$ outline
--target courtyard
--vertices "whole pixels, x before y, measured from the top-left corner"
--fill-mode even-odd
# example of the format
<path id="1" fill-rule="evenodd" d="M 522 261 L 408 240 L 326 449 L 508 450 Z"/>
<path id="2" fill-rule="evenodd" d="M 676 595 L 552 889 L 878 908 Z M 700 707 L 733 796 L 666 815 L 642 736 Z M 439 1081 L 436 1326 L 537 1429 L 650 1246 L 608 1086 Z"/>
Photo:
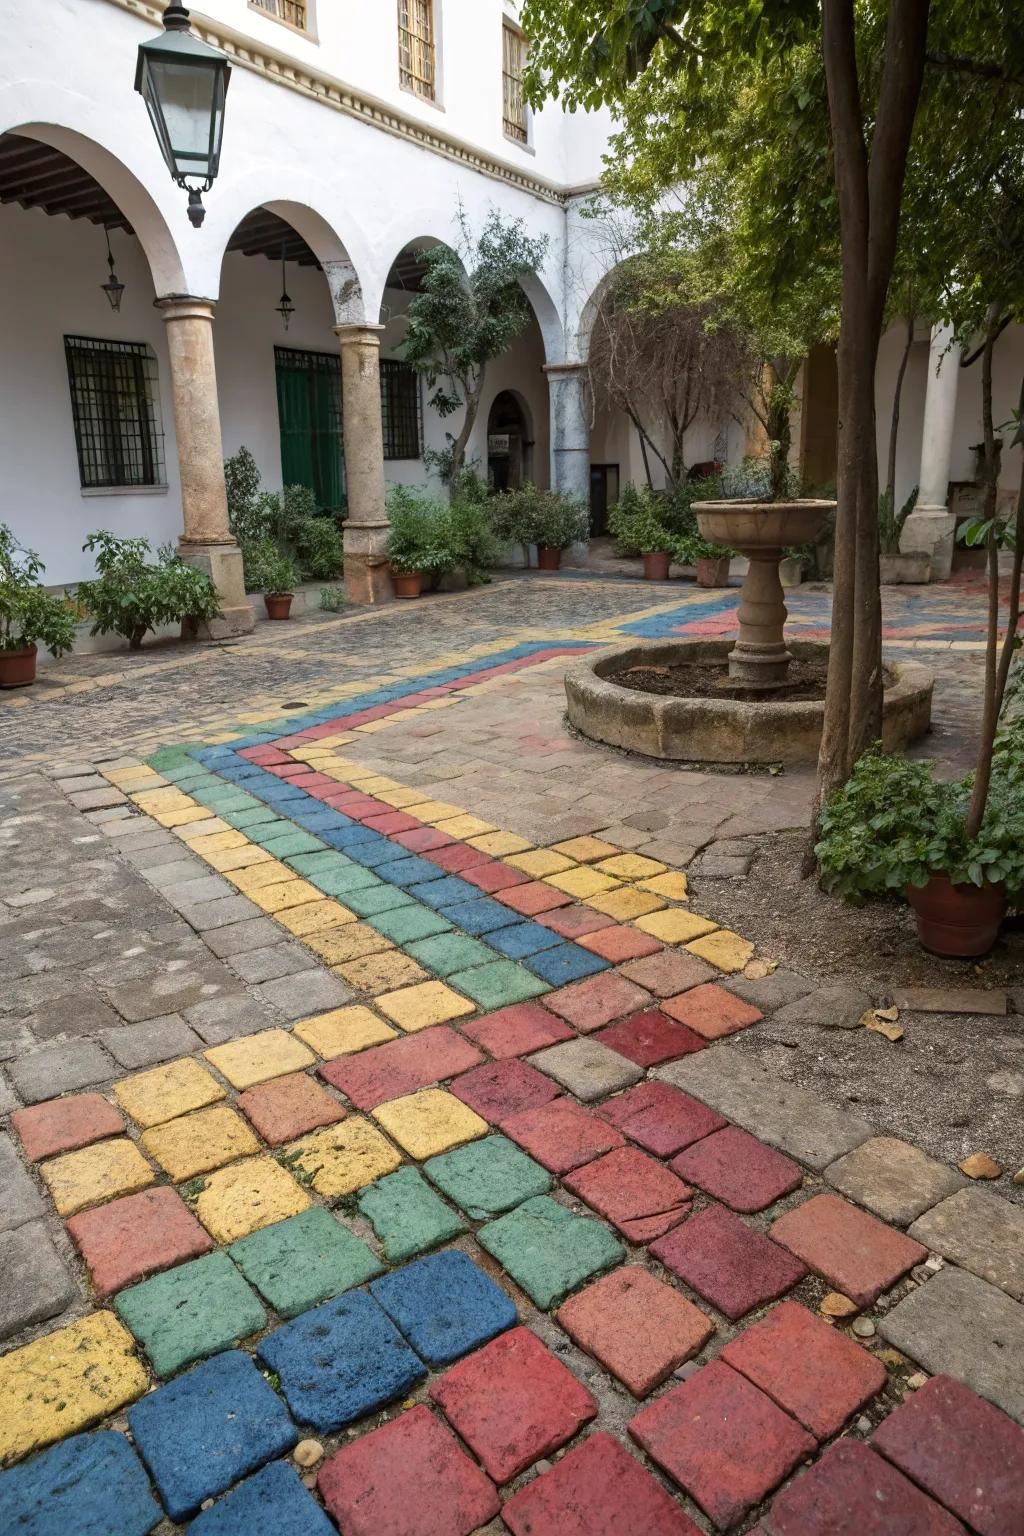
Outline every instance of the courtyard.
<path id="1" fill-rule="evenodd" d="M 0 1525 L 43 1532 L 211 1531 L 519 1533 L 875 1530 L 1012 1536 L 1024 1519 L 1024 1215 L 1020 1157 L 1022 935 L 1011 927 L 983 962 L 939 960 L 918 949 L 905 907 L 849 909 L 798 874 L 813 794 L 813 770 L 728 772 L 655 762 L 586 742 L 565 726 L 563 672 L 580 654 L 625 639 L 734 631 L 738 594 L 577 572 L 498 575 L 491 586 L 336 616 L 318 613 L 226 643 L 65 658 L 2 702 L 2 1243 Z M 922 659 L 937 675 L 932 733 L 918 747 L 951 776 L 967 767 L 984 643 L 984 592 L 966 582 L 886 594 L 885 654 Z M 829 632 L 829 593 L 815 586 L 790 596 L 791 632 Z M 847 1525 L 814 1523 L 835 1506 Z"/>

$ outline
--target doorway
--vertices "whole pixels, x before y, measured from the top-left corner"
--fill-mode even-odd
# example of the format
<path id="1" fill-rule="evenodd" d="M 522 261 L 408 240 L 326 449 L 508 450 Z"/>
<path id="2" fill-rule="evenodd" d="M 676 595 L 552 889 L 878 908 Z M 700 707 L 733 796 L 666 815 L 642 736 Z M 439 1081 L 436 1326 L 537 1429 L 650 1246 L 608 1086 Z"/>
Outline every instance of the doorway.
<path id="1" fill-rule="evenodd" d="M 590 471 L 590 525 L 591 537 L 601 537 L 607 533 L 607 521 L 609 509 L 616 504 L 619 498 L 620 481 L 618 464 L 592 464 Z"/>
<path id="2" fill-rule="evenodd" d="M 496 491 L 514 489 L 531 479 L 533 442 L 525 407 L 513 392 L 506 390 L 499 393 L 493 401 L 488 418 L 488 480 Z"/>

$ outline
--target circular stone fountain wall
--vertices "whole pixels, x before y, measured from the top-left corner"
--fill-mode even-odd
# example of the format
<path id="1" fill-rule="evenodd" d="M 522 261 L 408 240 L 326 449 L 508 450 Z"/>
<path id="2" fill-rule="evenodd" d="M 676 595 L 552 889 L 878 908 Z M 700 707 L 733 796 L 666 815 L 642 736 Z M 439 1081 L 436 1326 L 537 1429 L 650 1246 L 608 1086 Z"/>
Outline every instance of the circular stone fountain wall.
<path id="1" fill-rule="evenodd" d="M 722 664 L 733 648 L 732 638 L 655 641 L 601 652 L 573 665 L 564 677 L 569 722 L 588 738 L 657 758 L 710 763 L 796 763 L 816 761 L 822 731 L 824 708 L 822 701 L 718 698 L 665 696 L 623 686 L 608 679 L 632 667 L 668 667 L 697 662 Z M 901 750 L 929 730 L 934 676 L 920 664 L 886 663 L 882 744 L 889 751 Z M 787 645 L 795 660 L 827 662 L 828 643 L 793 639 Z"/>

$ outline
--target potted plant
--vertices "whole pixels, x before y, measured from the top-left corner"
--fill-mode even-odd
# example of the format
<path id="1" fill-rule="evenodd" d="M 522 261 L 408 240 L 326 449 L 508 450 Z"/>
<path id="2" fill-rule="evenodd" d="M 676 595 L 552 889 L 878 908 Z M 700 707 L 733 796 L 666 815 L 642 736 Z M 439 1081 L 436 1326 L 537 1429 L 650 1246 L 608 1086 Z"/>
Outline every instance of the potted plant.
<path id="1" fill-rule="evenodd" d="M 439 578 L 456 563 L 445 536 L 447 509 L 409 487 L 396 487 L 388 496 L 390 527 L 387 549 L 396 598 L 410 599 L 420 597 L 424 576 Z"/>
<path id="2" fill-rule="evenodd" d="M 568 496 L 553 490 L 539 492 L 534 513 L 531 540 L 537 547 L 538 568 L 544 570 L 556 570 L 560 567 L 562 552 L 572 544 L 586 542 L 589 536 L 589 510 Z"/>
<path id="3" fill-rule="evenodd" d="M 266 559 L 263 567 L 264 601 L 268 620 L 285 620 L 289 618 L 294 595 L 294 589 L 299 580 L 299 573 L 294 562 L 281 551 Z"/>
<path id="4" fill-rule="evenodd" d="M 704 588 L 722 588 L 728 584 L 730 564 L 733 551 L 726 546 L 710 542 L 698 533 L 686 540 L 686 562 L 695 566 L 697 584 Z"/>
<path id="5" fill-rule="evenodd" d="M 82 549 L 94 555 L 98 578 L 77 584 L 76 597 L 93 620 L 91 635 L 116 633 L 128 640 L 130 650 L 139 650 L 146 634 L 161 625 L 179 622 L 194 635 L 200 624 L 214 618 L 220 609 L 219 597 L 210 576 L 181 559 L 169 544 L 158 548 L 156 564 L 151 561 L 151 546 L 146 538 L 122 539 L 103 529 L 90 535 Z"/>
<path id="6" fill-rule="evenodd" d="M 645 580 L 668 580 L 671 560 L 681 558 L 684 542 L 664 521 L 669 503 L 648 490 L 641 490 L 628 495 L 624 493 L 609 519 L 610 530 L 621 548 L 642 555 Z"/>
<path id="7" fill-rule="evenodd" d="M 35 680 L 38 644 L 42 643 L 55 657 L 71 650 L 74 642 L 75 617 L 64 598 L 46 593 L 37 579 L 45 569 L 36 552 L 21 548 L 7 524 L 0 524 L 0 687 L 5 689 L 29 685 Z"/>

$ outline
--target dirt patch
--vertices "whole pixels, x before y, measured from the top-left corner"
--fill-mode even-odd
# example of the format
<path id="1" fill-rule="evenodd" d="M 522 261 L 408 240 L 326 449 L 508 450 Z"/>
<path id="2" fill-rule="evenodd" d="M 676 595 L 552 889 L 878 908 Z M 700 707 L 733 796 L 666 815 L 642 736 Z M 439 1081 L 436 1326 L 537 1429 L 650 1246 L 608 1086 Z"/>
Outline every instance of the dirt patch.
<path id="1" fill-rule="evenodd" d="M 1024 1013 L 971 1016 L 904 1012 L 899 1019 L 905 1037 L 895 1044 L 866 1029 L 844 1030 L 773 1023 L 773 1017 L 733 1037 L 731 1044 L 757 1055 L 773 1074 L 815 1090 L 835 1105 L 853 1108 L 886 1133 L 897 1135 L 954 1164 L 973 1151 L 988 1151 L 1007 1171 L 992 1188 L 1024 1204 L 1024 1187 L 1012 1184 L 1012 1176 L 1024 1166 Z M 693 906 L 755 941 L 759 954 L 826 986 L 844 981 L 861 987 L 877 1003 L 887 1003 L 895 986 L 998 988 L 1011 993 L 1011 1006 L 1024 1009 L 1024 922 L 1011 920 L 991 954 L 978 961 L 946 960 L 926 954 L 917 943 L 912 913 L 902 901 L 871 903 L 857 909 L 821 891 L 813 878 L 801 878 L 800 867 L 806 833 L 784 833 L 761 838 L 748 876 L 736 879 L 691 876 Z"/>
<path id="2" fill-rule="evenodd" d="M 636 665 L 603 675 L 606 681 L 628 689 L 656 695 L 684 698 L 720 698 L 749 702 L 768 698 L 772 701 L 824 701 L 827 676 L 827 663 L 794 660 L 790 665 L 787 681 L 766 695 L 763 690 L 746 687 L 729 677 L 726 660 L 719 662 L 693 662 L 670 665 Z"/>

